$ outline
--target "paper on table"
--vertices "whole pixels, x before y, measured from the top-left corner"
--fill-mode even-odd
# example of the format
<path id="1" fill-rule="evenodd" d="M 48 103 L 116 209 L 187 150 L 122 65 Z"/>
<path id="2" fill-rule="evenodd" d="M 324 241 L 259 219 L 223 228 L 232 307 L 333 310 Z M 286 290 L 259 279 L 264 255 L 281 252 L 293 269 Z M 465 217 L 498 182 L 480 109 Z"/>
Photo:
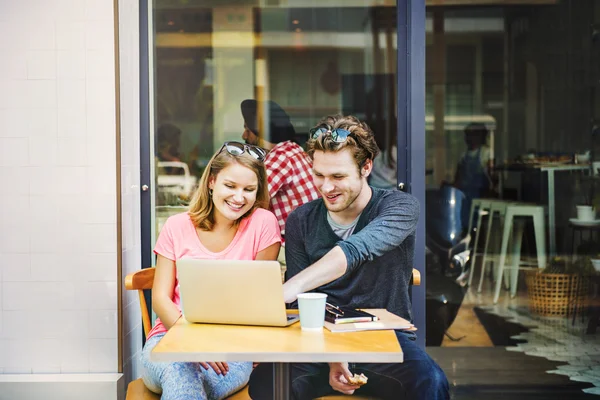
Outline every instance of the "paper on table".
<path id="1" fill-rule="evenodd" d="M 350 323 L 346 324 L 335 324 L 325 321 L 324 327 L 333 332 L 351 332 L 365 330 L 416 330 L 413 324 L 403 318 L 391 313 L 384 309 L 364 309 L 364 311 L 368 312 L 378 317 L 379 321 L 373 322 Z"/>

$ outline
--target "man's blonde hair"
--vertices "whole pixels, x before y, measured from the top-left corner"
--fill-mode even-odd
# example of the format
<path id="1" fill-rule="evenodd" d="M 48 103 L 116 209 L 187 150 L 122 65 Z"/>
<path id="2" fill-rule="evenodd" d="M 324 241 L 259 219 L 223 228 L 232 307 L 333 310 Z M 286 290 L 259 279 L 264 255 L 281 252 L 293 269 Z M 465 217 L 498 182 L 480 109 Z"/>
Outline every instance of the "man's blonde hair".
<path id="1" fill-rule="evenodd" d="M 315 139 L 309 138 L 307 145 L 307 153 L 312 160 L 315 151 L 332 152 L 338 152 L 345 148 L 350 149 L 359 171 L 368 159 L 372 160 L 378 155 L 379 151 L 374 135 L 370 127 L 365 123 L 353 116 L 344 116 L 339 114 L 325 117 L 319 121 L 315 128 L 323 127 L 330 131 L 337 129 L 344 129 L 351 133 L 346 140 L 340 143 L 334 141 L 331 134 L 323 133 Z"/>

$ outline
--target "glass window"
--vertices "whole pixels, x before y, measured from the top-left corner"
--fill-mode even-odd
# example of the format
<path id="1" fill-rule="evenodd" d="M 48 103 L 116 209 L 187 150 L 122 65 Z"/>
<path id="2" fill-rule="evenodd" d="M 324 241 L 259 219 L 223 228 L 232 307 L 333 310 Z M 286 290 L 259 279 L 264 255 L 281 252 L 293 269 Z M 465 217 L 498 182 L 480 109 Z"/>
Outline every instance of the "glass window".
<path id="1" fill-rule="evenodd" d="M 185 210 L 204 168 L 212 154 L 227 140 L 243 141 L 244 121 L 240 104 L 247 99 L 276 102 L 289 117 L 295 131 L 295 140 L 302 145 L 306 142 L 308 131 L 324 116 L 338 113 L 353 114 L 367 121 L 375 131 L 382 148 L 392 146 L 395 139 L 395 78 L 396 50 L 395 7 L 371 7 L 371 1 L 285 2 L 266 2 L 222 1 L 216 2 L 155 0 L 153 8 L 154 95 L 153 102 L 154 126 L 155 236 L 168 216 Z M 265 142 L 275 140 L 268 124 L 259 127 L 261 119 L 269 118 L 268 111 L 258 109 L 257 126 L 253 128 Z"/>
<path id="2" fill-rule="evenodd" d="M 426 129 L 427 321 L 427 345 L 446 347 L 514 347 L 515 352 L 498 351 L 497 369 L 519 352 L 534 371 L 536 364 L 525 352 L 543 357 L 537 367 L 543 372 L 543 358 L 571 365 L 567 376 L 582 375 L 581 381 L 594 382 L 584 374 L 592 361 L 581 363 L 563 353 L 567 347 L 581 347 L 583 353 L 593 342 L 597 315 L 588 315 L 587 306 L 597 300 L 598 274 L 592 266 L 600 264 L 600 221 L 597 211 L 600 205 L 600 106 L 600 3 L 592 1 L 549 1 L 544 4 L 503 6 L 499 0 L 496 6 L 432 7 L 427 8 Z M 573 388 L 574 395 L 589 386 L 588 382 Z M 550 377 L 541 386 L 555 384 Z"/>
<path id="3" fill-rule="evenodd" d="M 597 355 L 563 354 L 593 342 L 598 311 L 587 306 L 597 304 L 600 240 L 600 118 L 600 2 L 588 0 L 566 1 L 456 1 L 457 7 L 435 5 L 443 2 L 428 2 L 426 26 L 426 135 L 426 199 L 422 208 L 426 223 L 427 317 L 426 342 L 452 383 L 459 373 L 454 363 L 462 353 L 442 350 L 468 347 L 468 358 L 486 360 L 490 353 L 481 348 L 496 348 L 497 365 L 487 367 L 491 371 L 511 368 L 500 364 L 506 355 L 520 353 L 522 362 L 537 368 L 525 352 L 573 365 L 567 370 L 584 377 L 598 362 Z M 227 140 L 244 141 L 245 130 L 241 104 L 246 99 L 275 102 L 289 116 L 298 143 L 305 144 L 308 130 L 327 114 L 354 114 L 372 127 L 383 152 L 370 182 L 375 186 L 393 188 L 396 182 L 396 2 L 359 0 L 242 1 L 154 0 L 152 12 L 153 88 L 154 232 L 156 236 L 168 216 L 185 210 L 209 157 Z M 255 129 L 262 144 L 276 139 L 267 122 L 269 113 L 258 106 Z M 590 372 L 589 384 L 573 385 L 574 393 L 598 382 Z M 514 374 L 503 383 L 516 386 L 522 381 Z M 496 383 L 494 372 L 480 383 Z M 552 385 L 550 377 L 538 385 Z M 460 386 L 451 389 L 459 396 L 462 390 Z"/>

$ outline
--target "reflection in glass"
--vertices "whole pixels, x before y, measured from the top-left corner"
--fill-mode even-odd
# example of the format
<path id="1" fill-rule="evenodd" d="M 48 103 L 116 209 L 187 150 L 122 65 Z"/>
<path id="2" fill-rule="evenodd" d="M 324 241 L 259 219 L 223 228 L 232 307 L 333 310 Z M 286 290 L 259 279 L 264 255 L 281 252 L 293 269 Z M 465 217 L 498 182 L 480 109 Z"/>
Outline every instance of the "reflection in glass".
<path id="1" fill-rule="evenodd" d="M 549 1 L 544 5 L 503 6 L 500 1 L 494 7 L 428 8 L 427 23 L 426 100 L 426 139 L 427 311 L 427 344 L 444 346 L 515 346 L 520 341 L 511 337 L 505 317 L 516 316 L 556 335 L 589 330 L 588 320 L 572 318 L 595 293 L 586 291 L 586 278 L 578 287 L 570 286 L 574 276 L 594 276 L 593 261 L 600 246 L 600 237 L 590 233 L 600 229 L 600 221 L 594 212 L 581 220 L 577 211 L 600 203 L 600 190 L 593 170 L 600 157 L 598 128 L 600 119 L 600 44 L 598 30 L 600 3 L 592 1 L 570 2 Z M 545 286 L 548 298 L 538 298 L 542 285 L 551 285 L 548 273 L 555 273 L 564 286 Z M 535 335 L 520 335 L 532 347 L 536 345 Z M 555 311 L 542 310 L 541 305 L 554 301 Z M 551 314 L 554 319 L 551 326 L 539 318 Z"/>
<path id="2" fill-rule="evenodd" d="M 246 137 L 253 129 L 259 136 L 257 143 L 267 149 L 279 142 L 278 128 L 270 126 L 278 111 L 262 105 L 275 104 L 285 113 L 294 137 L 285 139 L 303 146 L 308 137 L 308 130 L 325 115 L 341 113 L 355 115 L 369 124 L 375 131 L 380 148 L 390 148 L 395 136 L 395 35 L 395 8 L 387 6 L 370 7 L 370 1 L 328 2 L 326 6 L 301 2 L 288 6 L 263 7 L 241 2 L 213 2 L 156 0 L 153 9 L 155 84 L 154 115 L 156 130 L 154 134 L 155 148 L 157 233 L 165 217 L 184 208 L 211 154 L 225 141 L 253 141 Z M 243 102 L 254 107 L 255 117 L 251 118 L 239 112 L 248 111 Z M 253 120 L 251 129 L 246 129 L 249 119 Z"/>

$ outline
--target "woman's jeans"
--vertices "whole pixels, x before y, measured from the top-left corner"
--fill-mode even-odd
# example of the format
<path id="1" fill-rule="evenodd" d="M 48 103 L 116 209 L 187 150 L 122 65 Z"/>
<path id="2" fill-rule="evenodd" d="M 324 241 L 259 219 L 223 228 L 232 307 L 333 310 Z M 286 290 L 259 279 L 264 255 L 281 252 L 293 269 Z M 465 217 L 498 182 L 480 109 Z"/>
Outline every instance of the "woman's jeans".
<path id="1" fill-rule="evenodd" d="M 220 400 L 236 392 L 247 384 L 252 368 L 252 362 L 238 362 L 228 363 L 229 371 L 225 376 L 216 374 L 210 367 L 206 370 L 196 362 L 154 362 L 150 360 L 150 354 L 152 350 L 165 334 L 158 334 L 147 340 L 141 355 L 142 367 L 142 378 L 147 388 L 153 392 L 162 393 L 161 400 Z"/>
<path id="2" fill-rule="evenodd" d="M 368 383 L 355 391 L 356 395 L 372 396 L 387 400 L 409 399 L 420 400 L 444 400 L 449 399 L 449 387 L 445 374 L 437 364 L 421 349 L 414 342 L 416 336 L 412 333 L 405 333 L 396 331 L 397 336 L 404 355 L 404 363 L 350 363 L 349 368 L 352 373 L 364 373 L 368 378 Z M 329 366 L 325 363 L 298 363 L 291 366 L 293 399 L 298 400 L 310 400 L 323 396 L 336 393 L 329 384 Z M 252 373 L 250 380 L 250 395 L 253 400 L 273 400 L 272 384 L 273 380 L 272 364 L 260 364 Z"/>

